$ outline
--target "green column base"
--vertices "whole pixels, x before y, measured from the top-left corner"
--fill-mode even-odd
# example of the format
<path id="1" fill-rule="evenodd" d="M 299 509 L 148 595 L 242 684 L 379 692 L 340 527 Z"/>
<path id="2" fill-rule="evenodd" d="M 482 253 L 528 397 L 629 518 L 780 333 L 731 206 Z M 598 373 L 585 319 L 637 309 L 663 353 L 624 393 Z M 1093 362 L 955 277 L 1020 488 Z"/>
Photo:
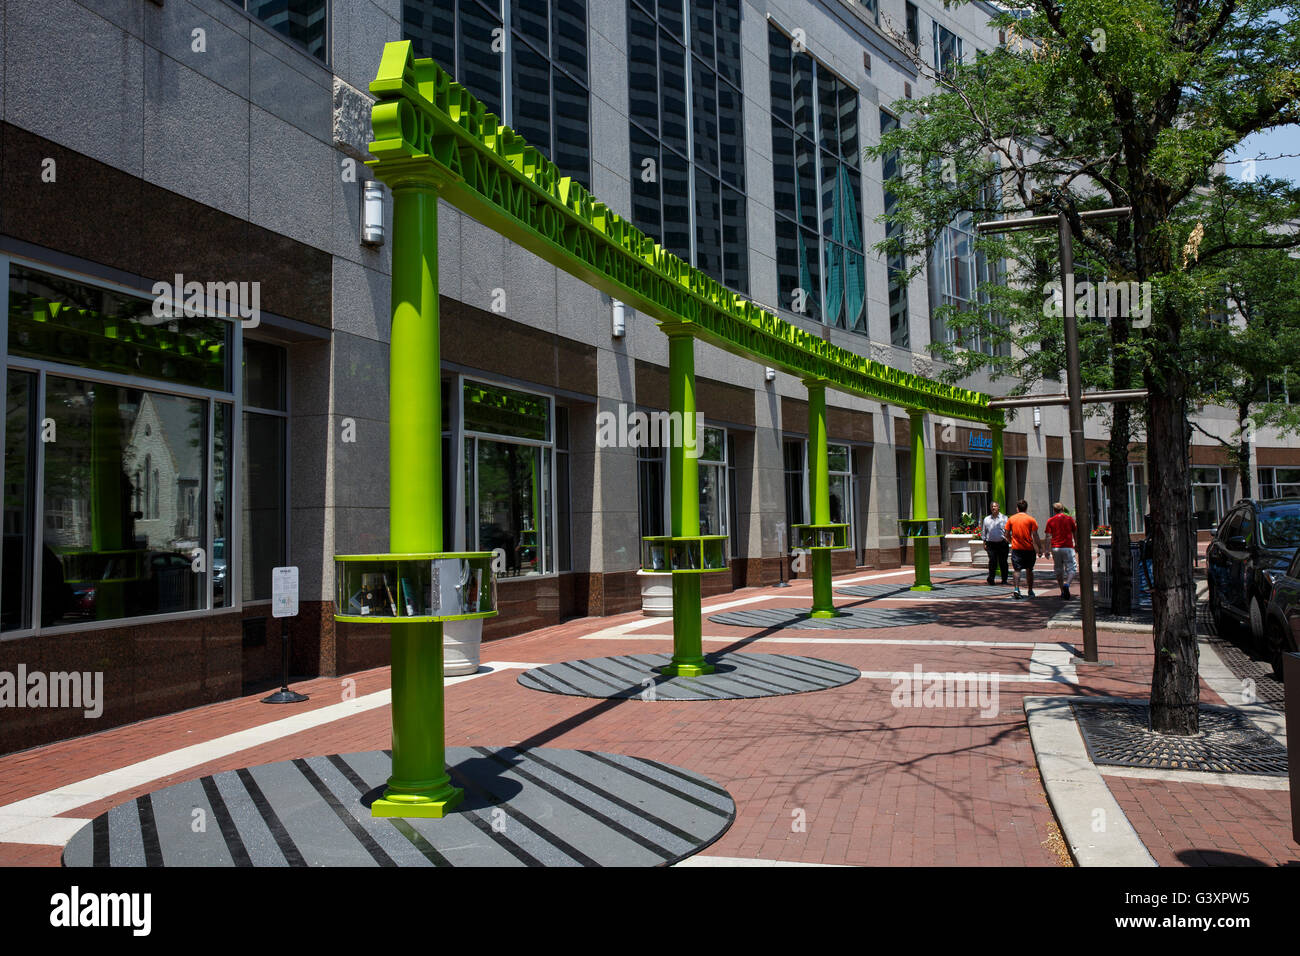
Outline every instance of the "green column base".
<path id="1" fill-rule="evenodd" d="M 666 676 L 695 677 L 713 673 L 716 668 L 703 657 L 702 641 L 701 584 L 699 574 L 686 572 L 673 573 L 673 626 L 674 650 L 671 662 L 658 670 Z"/>
<path id="2" fill-rule="evenodd" d="M 696 677 L 714 673 L 715 666 L 701 657 L 696 659 L 687 659 L 679 660 L 675 658 L 668 664 L 658 669 L 660 673 L 670 677 Z"/>
<path id="3" fill-rule="evenodd" d="M 930 559 L 928 539 L 913 539 L 913 556 L 915 572 L 915 581 L 909 590 L 918 591 L 929 591 L 933 590 L 932 582 L 930 576 Z"/>
<path id="4" fill-rule="evenodd" d="M 464 791 L 445 782 L 440 786 L 435 784 L 426 790 L 411 792 L 388 788 L 382 797 L 374 801 L 371 807 L 371 817 L 443 818 L 464 800 Z"/>
<path id="5" fill-rule="evenodd" d="M 841 613 L 833 605 L 832 566 L 832 552 L 821 550 L 814 550 L 811 555 L 811 571 L 813 590 L 813 605 L 810 611 L 810 618 L 823 619 L 838 617 Z"/>

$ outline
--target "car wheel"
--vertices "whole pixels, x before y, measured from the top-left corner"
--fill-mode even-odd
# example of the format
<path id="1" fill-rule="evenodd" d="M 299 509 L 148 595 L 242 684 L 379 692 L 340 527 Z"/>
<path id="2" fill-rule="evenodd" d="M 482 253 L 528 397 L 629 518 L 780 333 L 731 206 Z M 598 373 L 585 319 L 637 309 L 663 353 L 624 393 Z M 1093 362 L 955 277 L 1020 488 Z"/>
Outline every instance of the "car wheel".
<path id="1" fill-rule="evenodd" d="M 1255 647 L 1262 649 L 1266 647 L 1265 638 L 1264 609 L 1256 595 L 1249 600 L 1249 615 L 1250 635 Z"/>

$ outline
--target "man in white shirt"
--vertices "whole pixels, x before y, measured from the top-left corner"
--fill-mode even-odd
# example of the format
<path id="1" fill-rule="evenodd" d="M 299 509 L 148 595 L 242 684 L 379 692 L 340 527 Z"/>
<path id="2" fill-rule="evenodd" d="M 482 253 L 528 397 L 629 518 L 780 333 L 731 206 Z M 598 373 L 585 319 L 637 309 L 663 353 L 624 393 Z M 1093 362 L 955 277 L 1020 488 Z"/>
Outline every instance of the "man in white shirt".
<path id="1" fill-rule="evenodd" d="M 986 583 L 992 586 L 995 582 L 995 572 L 1000 567 L 1002 584 L 1008 584 L 1008 565 L 1009 543 L 1005 534 L 1006 516 L 1000 513 L 999 504 L 994 501 L 990 507 L 990 514 L 983 519 L 981 531 L 981 538 L 985 544 L 989 563 L 989 575 Z"/>

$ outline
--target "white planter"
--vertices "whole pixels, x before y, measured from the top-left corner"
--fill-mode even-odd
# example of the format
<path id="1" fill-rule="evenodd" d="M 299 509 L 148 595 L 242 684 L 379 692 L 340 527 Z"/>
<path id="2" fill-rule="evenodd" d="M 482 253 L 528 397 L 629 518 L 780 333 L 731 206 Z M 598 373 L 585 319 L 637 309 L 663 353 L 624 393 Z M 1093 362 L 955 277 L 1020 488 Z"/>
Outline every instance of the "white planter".
<path id="1" fill-rule="evenodd" d="M 475 673 L 479 666 L 483 618 L 444 622 L 444 676 L 457 676 Z"/>
<path id="2" fill-rule="evenodd" d="M 985 568 L 989 566 L 989 557 L 987 548 L 982 540 L 978 538 L 974 538 L 970 545 L 972 553 L 974 566 Z"/>
<path id="3" fill-rule="evenodd" d="M 944 537 L 947 554 L 947 559 L 950 563 L 973 564 L 973 558 L 971 542 L 975 540 L 973 536 L 965 534 L 955 535 L 951 534 Z"/>
<path id="4" fill-rule="evenodd" d="M 1092 555 L 1092 568 L 1094 572 L 1099 574 L 1104 571 L 1108 572 L 1108 556 L 1109 552 L 1104 552 L 1098 547 L 1100 544 L 1111 545 L 1112 539 L 1110 536 L 1099 536 L 1090 538 L 1090 544 Z M 1105 554 L 1107 558 L 1103 558 Z"/>
<path id="5" fill-rule="evenodd" d="M 673 611 L 672 588 L 672 572 L 654 572 L 641 570 L 636 573 L 641 581 L 642 608 L 644 616 L 659 617 L 671 617 Z"/>

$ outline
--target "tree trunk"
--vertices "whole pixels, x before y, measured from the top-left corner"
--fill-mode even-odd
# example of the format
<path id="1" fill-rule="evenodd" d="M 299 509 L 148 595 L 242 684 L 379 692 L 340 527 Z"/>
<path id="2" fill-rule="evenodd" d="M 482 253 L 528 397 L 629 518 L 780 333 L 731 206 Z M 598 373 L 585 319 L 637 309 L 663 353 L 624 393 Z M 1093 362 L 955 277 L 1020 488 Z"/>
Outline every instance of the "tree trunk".
<path id="1" fill-rule="evenodd" d="M 1154 661 L 1150 699 L 1152 730 L 1170 735 L 1189 735 L 1198 732 L 1198 648 L 1196 634 L 1190 504 L 1190 482 L 1188 452 L 1191 437 L 1186 422 L 1186 383 L 1172 375 L 1159 382 L 1148 368 L 1145 376 L 1149 394 L 1148 457 L 1150 468 L 1151 535 L 1153 542 L 1153 571 Z"/>
<path id="2" fill-rule="evenodd" d="M 1113 407 L 1111 435 L 1109 445 L 1110 470 L 1107 489 L 1110 500 L 1109 521 L 1111 528 L 1111 613 L 1125 616 L 1131 613 L 1132 581 L 1132 566 L 1130 540 L 1130 510 L 1128 492 L 1128 473 L 1131 409 L 1127 403 L 1116 403 Z"/>

